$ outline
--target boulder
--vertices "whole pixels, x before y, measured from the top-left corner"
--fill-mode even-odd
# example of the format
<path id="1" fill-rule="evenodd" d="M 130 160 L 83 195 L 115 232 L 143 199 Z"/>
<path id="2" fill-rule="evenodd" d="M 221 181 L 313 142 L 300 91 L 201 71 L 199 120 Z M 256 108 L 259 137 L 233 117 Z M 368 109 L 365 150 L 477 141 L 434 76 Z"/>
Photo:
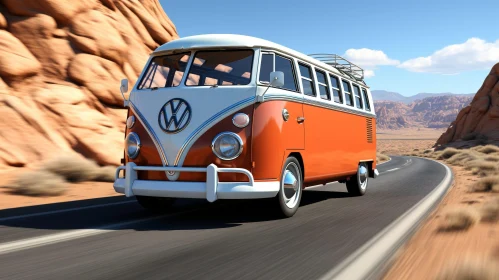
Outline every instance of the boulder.
<path id="1" fill-rule="evenodd" d="M 126 55 L 128 48 L 118 30 L 114 28 L 107 16 L 99 11 L 94 10 L 90 10 L 87 12 L 78 14 L 74 19 L 71 25 L 70 31 L 71 31 L 70 37 L 72 42 L 79 48 L 85 52 L 90 54 L 111 60 L 119 64 L 123 64 L 123 59 Z"/>
<path id="2" fill-rule="evenodd" d="M 0 113 L 4 116 L 0 122 L 0 170 L 12 166 L 28 166 L 63 152 L 75 151 L 103 165 L 118 165 L 123 154 L 123 144 L 126 112 L 119 89 L 119 79 L 128 78 L 132 87 L 146 62 L 149 54 L 158 46 L 178 37 L 175 27 L 162 10 L 158 0 L 129 1 L 125 0 L 93 0 L 77 1 L 55 0 L 0 0 Z"/>
<path id="3" fill-rule="evenodd" d="M 5 29 L 7 28 L 7 24 L 8 24 L 6 19 L 5 18 L 1 13 L 0 16 L 0 29 Z"/>
<path id="4" fill-rule="evenodd" d="M 473 140 L 478 138 L 484 141 L 499 142 L 499 62 L 491 70 L 489 74 L 485 79 L 483 84 L 476 94 L 469 106 L 461 110 L 456 119 L 448 129 L 436 142 L 437 146 L 450 144 L 454 142 L 466 140 Z"/>
<path id="5" fill-rule="evenodd" d="M 119 85 L 120 80 L 127 77 L 126 76 L 117 64 L 109 60 L 100 57 L 87 54 L 77 54 L 69 66 L 68 77 L 77 83 L 82 85 L 89 89 L 101 102 L 110 105 L 122 106 L 123 102 L 122 96 L 116 86 Z"/>
<path id="6" fill-rule="evenodd" d="M 10 33 L 4 30 L 0 30 L 0 77 L 10 79 L 23 78 L 23 77 L 37 74 L 41 68 L 41 64 L 32 54 L 21 41 Z"/>

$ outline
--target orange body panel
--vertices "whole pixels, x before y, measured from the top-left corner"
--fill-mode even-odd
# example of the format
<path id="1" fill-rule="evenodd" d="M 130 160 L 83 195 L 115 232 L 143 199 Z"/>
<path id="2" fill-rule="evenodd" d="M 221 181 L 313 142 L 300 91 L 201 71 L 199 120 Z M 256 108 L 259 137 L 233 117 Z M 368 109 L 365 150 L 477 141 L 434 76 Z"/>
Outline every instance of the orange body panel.
<path id="1" fill-rule="evenodd" d="M 252 160 L 255 165 L 252 172 L 255 180 L 277 180 L 280 176 L 283 160 L 291 150 L 302 150 L 304 147 L 304 126 L 296 121 L 297 117 L 303 116 L 303 111 L 301 103 L 285 101 L 269 101 L 255 105 L 255 112 L 253 116 L 253 135 Z M 288 110 L 290 116 L 288 121 L 284 121 L 282 114 L 284 107 Z"/>
<path id="2" fill-rule="evenodd" d="M 284 162 L 291 152 L 300 153 L 303 160 L 305 186 L 329 182 L 336 180 L 343 179 L 355 174 L 358 163 L 363 160 L 372 160 L 372 168 L 376 168 L 376 122 L 375 118 L 367 117 L 293 101 L 275 100 L 248 106 L 221 120 L 201 136 L 193 145 L 185 158 L 183 166 L 200 166 L 205 167 L 212 163 L 220 167 L 231 167 L 244 168 L 251 171 L 255 180 L 279 180 Z M 214 155 L 211 148 L 211 142 L 217 134 L 224 131 L 230 131 L 238 134 L 244 142 L 244 148 L 242 153 L 236 160 L 224 161 Z M 138 165 L 157 166 L 163 166 L 155 145 L 142 125 L 138 120 L 132 129 L 127 129 L 126 134 L 133 132 L 137 133 L 141 140 L 142 144 L 141 150 L 137 158 L 131 159 L 125 155 L 126 162 L 133 161 Z M 250 124 L 245 128 L 237 128 L 232 123 L 232 115 L 242 111 L 250 116 Z M 138 178 L 144 180 L 168 180 L 164 172 L 144 171 L 138 171 Z M 183 172 L 178 181 L 203 181 L 207 179 L 205 173 L 197 173 Z M 219 177 L 220 181 L 228 182 L 233 181 L 247 181 L 247 176 L 240 174 L 220 173 Z M 283 120 L 282 112 L 285 107 L 290 115 L 288 121 Z M 368 141 L 368 118 L 372 125 L 371 141 Z M 302 116 L 306 117 L 303 123 L 298 123 L 297 118 Z"/>
<path id="3" fill-rule="evenodd" d="M 314 182 L 327 181 L 345 175 L 355 174 L 360 160 L 375 160 L 376 156 L 376 148 L 375 139 L 368 144 L 366 119 L 373 119 L 367 117 L 311 105 L 305 104 L 304 109 L 306 120 L 304 123 L 305 127 L 305 150 L 303 155 L 305 168 L 305 182 Z M 375 122 L 373 128 L 373 135 L 375 135 Z"/>

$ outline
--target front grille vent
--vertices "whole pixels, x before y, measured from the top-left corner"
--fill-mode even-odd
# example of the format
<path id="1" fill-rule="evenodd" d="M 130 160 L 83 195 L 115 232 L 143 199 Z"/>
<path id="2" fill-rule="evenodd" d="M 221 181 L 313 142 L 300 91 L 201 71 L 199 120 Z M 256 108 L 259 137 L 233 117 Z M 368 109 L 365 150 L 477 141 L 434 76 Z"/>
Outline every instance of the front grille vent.
<path id="1" fill-rule="evenodd" d="M 367 142 L 369 143 L 373 143 L 372 130 L 372 118 L 366 118 L 367 137 Z"/>

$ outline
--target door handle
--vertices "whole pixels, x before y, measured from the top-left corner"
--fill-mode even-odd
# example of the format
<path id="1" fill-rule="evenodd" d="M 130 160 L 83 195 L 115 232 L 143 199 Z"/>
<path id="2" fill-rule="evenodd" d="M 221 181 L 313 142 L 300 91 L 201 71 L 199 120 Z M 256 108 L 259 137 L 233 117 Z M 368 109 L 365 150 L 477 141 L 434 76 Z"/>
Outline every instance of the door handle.
<path id="1" fill-rule="evenodd" d="M 305 121 L 305 117 L 298 117 L 297 120 L 298 123 L 303 123 Z"/>

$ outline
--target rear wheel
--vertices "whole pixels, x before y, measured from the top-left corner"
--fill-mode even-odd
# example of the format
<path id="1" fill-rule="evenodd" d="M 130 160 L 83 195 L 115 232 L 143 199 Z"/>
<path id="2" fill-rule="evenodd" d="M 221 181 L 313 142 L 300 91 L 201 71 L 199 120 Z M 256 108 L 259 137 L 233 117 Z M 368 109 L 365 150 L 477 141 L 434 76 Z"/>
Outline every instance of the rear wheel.
<path id="1" fill-rule="evenodd" d="M 277 199 L 281 214 L 286 217 L 290 217 L 294 215 L 298 209 L 301 200 L 302 194 L 302 171 L 299 161 L 294 157 L 289 157 L 285 163 L 281 174 L 280 189 L 276 199 Z"/>
<path id="2" fill-rule="evenodd" d="M 351 177 L 350 179 L 346 181 L 346 185 L 348 192 L 352 195 L 357 196 L 361 196 L 365 194 L 367 189 L 368 183 L 368 168 L 367 164 L 363 162 L 359 164 L 356 175 Z"/>
<path id="3" fill-rule="evenodd" d="M 136 199 L 139 204 L 146 209 L 152 212 L 161 213 L 161 212 L 165 212 L 169 209 L 170 209 L 173 204 L 176 198 L 158 197 L 140 196 L 136 196 Z"/>

